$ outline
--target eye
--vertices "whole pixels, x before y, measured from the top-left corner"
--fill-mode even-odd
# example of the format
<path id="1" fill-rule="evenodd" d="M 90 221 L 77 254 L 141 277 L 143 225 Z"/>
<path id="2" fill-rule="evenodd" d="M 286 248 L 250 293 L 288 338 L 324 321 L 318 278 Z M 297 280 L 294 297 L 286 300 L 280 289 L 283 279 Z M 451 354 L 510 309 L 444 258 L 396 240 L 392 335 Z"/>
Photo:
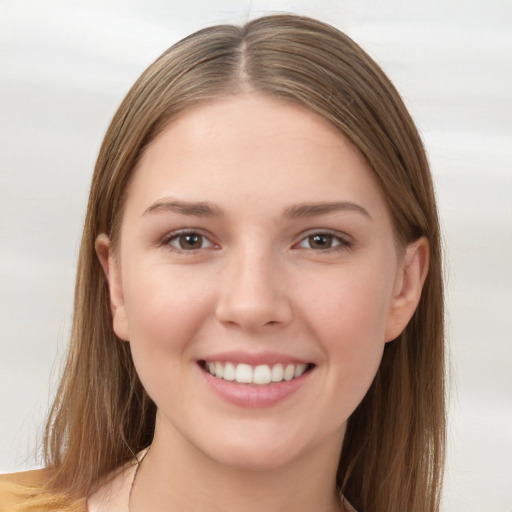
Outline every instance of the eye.
<path id="1" fill-rule="evenodd" d="M 213 243 L 200 233 L 194 232 L 182 232 L 177 234 L 172 234 L 165 240 L 163 242 L 179 252 L 188 251 L 193 251 L 212 247 Z"/>
<path id="2" fill-rule="evenodd" d="M 331 249 L 343 249 L 352 247 L 352 243 L 340 236 L 335 235 L 331 233 L 318 233 L 318 232 L 310 235 L 300 241 L 298 245 L 299 248 L 312 249 L 312 250 L 325 251 Z"/>

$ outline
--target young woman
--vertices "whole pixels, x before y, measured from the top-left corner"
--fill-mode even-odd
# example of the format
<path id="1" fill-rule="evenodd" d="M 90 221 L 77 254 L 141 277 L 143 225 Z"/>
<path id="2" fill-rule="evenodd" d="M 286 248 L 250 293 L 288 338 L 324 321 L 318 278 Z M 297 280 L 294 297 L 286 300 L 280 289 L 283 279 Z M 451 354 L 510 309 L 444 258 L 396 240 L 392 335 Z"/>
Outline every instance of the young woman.
<path id="1" fill-rule="evenodd" d="M 439 510 L 445 435 L 444 404 L 443 300 L 438 220 L 430 173 L 420 138 L 396 90 L 377 65 L 354 42 L 334 28 L 314 20 L 289 14 L 259 18 L 242 27 L 216 26 L 197 32 L 173 46 L 145 71 L 123 101 L 106 134 L 93 177 L 78 266 L 74 321 L 68 360 L 46 429 L 44 470 L 5 476 L 0 480 L 0 510 L 119 511 L 326 511 L 433 512 Z"/>

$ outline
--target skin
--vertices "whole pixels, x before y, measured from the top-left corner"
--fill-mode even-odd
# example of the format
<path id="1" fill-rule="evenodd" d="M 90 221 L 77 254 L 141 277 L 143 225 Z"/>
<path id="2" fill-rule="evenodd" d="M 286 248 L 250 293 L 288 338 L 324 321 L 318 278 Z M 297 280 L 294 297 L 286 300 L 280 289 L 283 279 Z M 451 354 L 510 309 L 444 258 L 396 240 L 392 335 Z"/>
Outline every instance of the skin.
<path id="1" fill-rule="evenodd" d="M 115 333 L 131 344 L 134 361 L 143 385 L 158 407 L 155 439 L 138 475 L 130 510 L 273 511 L 339 511 L 335 475 L 347 419 L 363 398 L 378 369 L 385 343 L 396 338 L 410 319 L 418 303 L 428 266 L 428 242 L 422 238 L 400 253 L 396 247 L 392 224 L 384 199 L 365 162 L 349 141 L 316 114 L 296 105 L 250 93 L 222 98 L 185 112 L 156 138 L 140 161 L 128 190 L 119 246 L 114 249 L 105 234 L 97 238 L 96 248 L 109 282 Z M 276 352 L 314 364 L 298 391 L 273 406 L 251 408 L 234 405 L 215 394 L 207 384 L 198 361 L 227 350 L 253 354 Z M 215 214 L 207 216 L 156 205 L 173 201 L 208 202 Z M 294 206 L 313 203 L 344 203 L 342 208 L 296 216 L 287 215 Z M 185 229 L 200 235 L 197 249 L 181 248 L 176 231 Z M 125 509 L 126 489 L 108 510 Z"/>

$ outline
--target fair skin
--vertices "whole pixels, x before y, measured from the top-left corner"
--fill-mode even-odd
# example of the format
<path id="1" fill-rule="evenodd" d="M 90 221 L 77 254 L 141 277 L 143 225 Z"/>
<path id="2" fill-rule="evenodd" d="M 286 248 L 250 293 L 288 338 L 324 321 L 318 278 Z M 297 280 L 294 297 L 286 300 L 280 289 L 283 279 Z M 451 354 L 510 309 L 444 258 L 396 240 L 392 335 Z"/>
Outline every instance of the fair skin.
<path id="1" fill-rule="evenodd" d="M 250 93 L 218 99 L 185 112 L 157 137 L 141 159 L 128 190 L 119 243 L 115 250 L 105 234 L 97 238 L 96 248 L 109 282 L 115 333 L 130 344 L 139 377 L 158 409 L 154 442 L 138 474 L 130 505 L 132 512 L 203 511 L 340 511 L 334 480 L 347 420 L 364 396 L 378 369 L 385 343 L 398 337 L 417 307 L 428 264 L 428 243 L 422 237 L 399 255 L 385 202 L 366 164 L 351 144 L 325 121 L 300 106 Z M 126 481 L 123 494 L 113 492 L 108 510 L 126 510 Z M 236 382 L 252 377 L 256 382 Z"/>

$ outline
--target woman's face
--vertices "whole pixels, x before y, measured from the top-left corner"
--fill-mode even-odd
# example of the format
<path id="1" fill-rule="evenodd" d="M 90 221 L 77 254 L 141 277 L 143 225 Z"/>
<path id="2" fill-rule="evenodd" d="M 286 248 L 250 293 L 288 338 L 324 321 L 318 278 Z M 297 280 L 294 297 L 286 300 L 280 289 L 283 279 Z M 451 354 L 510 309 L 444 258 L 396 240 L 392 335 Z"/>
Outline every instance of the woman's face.
<path id="1" fill-rule="evenodd" d="M 415 256 L 397 257 L 391 221 L 381 194 L 365 163 L 349 142 L 325 121 L 302 107 L 256 95 L 225 97 L 186 112 L 163 131 L 144 154 L 129 187 L 117 255 L 113 254 L 105 237 L 98 238 L 97 248 L 109 278 L 116 335 L 130 343 L 136 367 L 143 385 L 158 407 L 157 433 L 224 464 L 242 467 L 276 467 L 316 450 L 338 453 L 348 418 L 365 395 L 377 371 L 385 343 L 398 335 L 412 314 L 415 304 L 404 313 L 407 273 Z"/>

